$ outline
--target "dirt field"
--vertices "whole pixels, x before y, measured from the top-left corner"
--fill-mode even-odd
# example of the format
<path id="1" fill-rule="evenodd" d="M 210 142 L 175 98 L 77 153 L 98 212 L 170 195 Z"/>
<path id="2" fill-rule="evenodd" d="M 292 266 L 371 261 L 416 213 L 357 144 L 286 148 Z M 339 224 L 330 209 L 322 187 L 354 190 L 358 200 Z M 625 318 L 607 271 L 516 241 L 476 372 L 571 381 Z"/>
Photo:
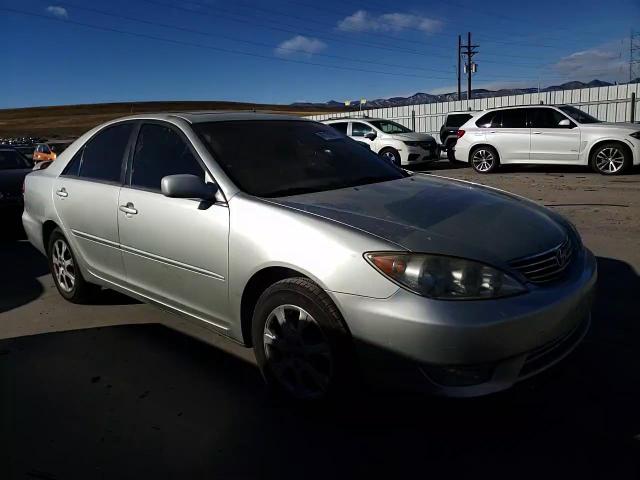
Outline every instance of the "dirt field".
<path id="1" fill-rule="evenodd" d="M 0 136 L 23 136 L 27 135 L 51 138 L 77 136 L 106 121 L 123 116 L 138 113 L 145 113 L 165 111 L 222 110 L 266 110 L 286 113 L 310 115 L 316 113 L 326 113 L 334 110 L 328 109 L 323 110 L 316 108 L 295 107 L 284 105 L 276 105 L 210 101 L 181 101 L 177 102 L 138 102 L 58 106 L 0 110 Z"/>

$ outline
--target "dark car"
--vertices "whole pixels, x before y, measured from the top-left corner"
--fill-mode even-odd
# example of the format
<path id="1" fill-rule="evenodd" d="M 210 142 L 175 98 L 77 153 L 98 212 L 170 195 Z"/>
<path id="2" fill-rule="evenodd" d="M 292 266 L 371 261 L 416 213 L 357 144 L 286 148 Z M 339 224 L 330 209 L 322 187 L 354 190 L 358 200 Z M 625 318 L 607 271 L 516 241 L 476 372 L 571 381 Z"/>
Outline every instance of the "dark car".
<path id="1" fill-rule="evenodd" d="M 452 112 L 447 114 L 445 121 L 440 130 L 439 134 L 442 147 L 447 153 L 447 157 L 451 162 L 455 162 L 454 149 L 457 139 L 457 134 L 459 127 L 465 123 L 473 116 L 473 112 Z"/>
<path id="2" fill-rule="evenodd" d="M 3 226 L 12 226 L 19 225 L 23 209 L 23 198 L 22 189 L 25 176 L 32 171 L 32 165 L 30 161 L 16 149 L 4 146 L 0 146 L 0 220 Z"/>

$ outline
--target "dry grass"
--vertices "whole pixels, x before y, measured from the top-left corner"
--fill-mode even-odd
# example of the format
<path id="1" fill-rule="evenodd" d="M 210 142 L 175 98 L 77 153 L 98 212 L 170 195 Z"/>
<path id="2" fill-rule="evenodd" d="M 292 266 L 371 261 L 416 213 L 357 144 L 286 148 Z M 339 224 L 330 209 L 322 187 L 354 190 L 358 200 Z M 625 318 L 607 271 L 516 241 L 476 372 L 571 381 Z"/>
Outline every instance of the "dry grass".
<path id="1" fill-rule="evenodd" d="M 291 114 L 308 115 L 316 113 L 326 113 L 333 110 L 325 109 L 287 106 L 213 101 L 174 101 L 172 102 L 148 102 L 116 103 L 39 107 L 0 110 L 0 137 L 30 135 L 50 138 L 75 137 L 104 122 L 116 118 L 131 114 L 167 111 L 224 110 L 266 110 Z"/>

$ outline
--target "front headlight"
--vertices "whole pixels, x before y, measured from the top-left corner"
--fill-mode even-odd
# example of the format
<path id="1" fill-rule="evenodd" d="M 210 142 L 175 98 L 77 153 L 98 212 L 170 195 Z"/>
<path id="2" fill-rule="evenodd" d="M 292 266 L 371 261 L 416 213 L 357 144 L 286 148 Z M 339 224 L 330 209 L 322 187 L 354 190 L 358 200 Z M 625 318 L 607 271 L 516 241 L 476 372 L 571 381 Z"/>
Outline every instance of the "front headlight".
<path id="1" fill-rule="evenodd" d="M 438 255 L 385 252 L 371 252 L 364 255 L 366 260 L 381 273 L 403 287 L 415 293 L 429 298 L 450 300 L 461 299 L 467 300 L 496 298 L 515 295 L 526 292 L 526 288 L 518 281 L 506 273 L 495 268 L 475 261 Z"/>
<path id="2" fill-rule="evenodd" d="M 640 139 L 640 131 L 636 132 L 635 132 L 629 135 L 637 139 Z"/>

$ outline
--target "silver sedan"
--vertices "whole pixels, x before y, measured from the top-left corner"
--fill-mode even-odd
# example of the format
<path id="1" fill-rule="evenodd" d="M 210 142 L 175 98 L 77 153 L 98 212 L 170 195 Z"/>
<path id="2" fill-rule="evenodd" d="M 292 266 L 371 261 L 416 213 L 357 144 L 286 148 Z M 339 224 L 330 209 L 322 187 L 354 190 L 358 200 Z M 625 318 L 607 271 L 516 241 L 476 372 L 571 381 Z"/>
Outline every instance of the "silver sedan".
<path id="1" fill-rule="evenodd" d="M 596 264 L 574 227 L 560 216 L 525 199 L 471 183 L 406 172 L 389 163 L 328 126 L 294 117 L 249 113 L 174 113 L 126 117 L 97 127 L 76 140 L 48 169 L 31 173 L 26 177 L 23 223 L 30 241 L 47 256 L 59 293 L 71 302 L 89 302 L 99 287 L 111 288 L 184 316 L 198 327 L 203 339 L 216 332 L 254 349 L 263 376 L 273 391 L 303 401 L 335 396 L 364 378 L 375 384 L 455 396 L 481 395 L 505 389 L 561 360 L 578 344 L 588 329 L 592 293 L 596 279 Z"/>

